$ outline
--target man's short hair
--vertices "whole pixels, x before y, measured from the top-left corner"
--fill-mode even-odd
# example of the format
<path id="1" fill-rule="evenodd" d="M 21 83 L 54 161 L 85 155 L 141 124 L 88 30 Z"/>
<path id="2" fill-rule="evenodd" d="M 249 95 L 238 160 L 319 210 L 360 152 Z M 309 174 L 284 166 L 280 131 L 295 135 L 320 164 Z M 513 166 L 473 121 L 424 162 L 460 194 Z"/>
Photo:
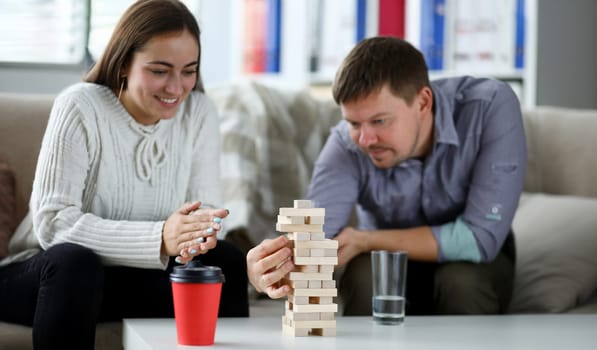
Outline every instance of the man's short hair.
<path id="1" fill-rule="evenodd" d="M 355 46 L 344 60 L 337 73 L 332 88 L 334 100 L 339 104 L 360 99 L 380 90 L 386 83 L 395 95 L 402 98 L 410 105 L 419 91 L 424 87 L 429 85 L 428 69 L 422 53 L 406 41 L 395 37 L 372 37 L 361 41 Z"/>

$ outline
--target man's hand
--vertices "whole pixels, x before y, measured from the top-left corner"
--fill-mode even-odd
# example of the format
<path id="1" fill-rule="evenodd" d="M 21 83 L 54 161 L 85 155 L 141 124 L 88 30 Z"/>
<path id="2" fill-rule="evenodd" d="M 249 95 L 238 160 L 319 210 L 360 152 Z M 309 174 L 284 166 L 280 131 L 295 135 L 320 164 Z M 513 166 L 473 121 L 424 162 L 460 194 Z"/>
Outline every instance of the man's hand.
<path id="1" fill-rule="evenodd" d="M 247 254 L 247 271 L 250 283 L 260 292 L 265 292 L 269 297 L 274 299 L 283 297 L 287 295 L 291 292 L 291 288 L 287 281 L 283 278 L 295 268 L 291 258 L 292 254 L 291 249 L 287 247 L 289 241 L 285 236 L 281 236 L 275 239 L 267 239 L 252 249 Z"/>
<path id="2" fill-rule="evenodd" d="M 343 266 L 353 258 L 361 253 L 368 252 L 367 239 L 368 241 L 367 233 L 362 231 L 357 230 L 351 227 L 345 227 L 334 239 L 338 240 L 339 244 L 338 249 L 338 263 L 337 267 Z"/>

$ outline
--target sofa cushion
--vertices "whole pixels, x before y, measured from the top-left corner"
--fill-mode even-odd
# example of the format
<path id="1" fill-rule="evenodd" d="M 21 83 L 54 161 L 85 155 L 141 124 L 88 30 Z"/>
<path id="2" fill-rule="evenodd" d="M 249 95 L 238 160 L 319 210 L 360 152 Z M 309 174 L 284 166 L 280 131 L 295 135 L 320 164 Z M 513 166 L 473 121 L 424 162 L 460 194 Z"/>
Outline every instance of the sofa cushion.
<path id="1" fill-rule="evenodd" d="M 587 301 L 597 288 L 597 199 L 580 197 L 525 193 L 522 197 L 513 224 L 516 241 L 517 256 L 514 294 L 509 311 L 523 313 L 546 312 L 563 312 Z"/>
<path id="2" fill-rule="evenodd" d="M 0 92 L 0 117 L 2 121 L 0 125 L 0 159 L 7 161 L 14 172 L 16 181 L 16 215 L 18 223 L 24 218 L 28 210 L 28 206 L 36 164 L 43 136 L 47 123 L 54 96 L 43 94 L 29 94 Z"/>
<path id="3" fill-rule="evenodd" d="M 527 163 L 525 181 L 525 191 L 529 192 L 565 195 L 597 197 L 597 187 L 593 178 L 597 172 L 597 159 L 593 153 L 597 146 L 597 110 L 564 108 L 560 107 L 543 106 L 524 111 L 524 122 L 527 145 Z"/>
<path id="4" fill-rule="evenodd" d="M 10 168 L 7 163 L 0 160 L 0 259 L 8 255 L 8 243 L 13 232 L 16 226 L 16 209 L 15 180 L 13 171 Z"/>

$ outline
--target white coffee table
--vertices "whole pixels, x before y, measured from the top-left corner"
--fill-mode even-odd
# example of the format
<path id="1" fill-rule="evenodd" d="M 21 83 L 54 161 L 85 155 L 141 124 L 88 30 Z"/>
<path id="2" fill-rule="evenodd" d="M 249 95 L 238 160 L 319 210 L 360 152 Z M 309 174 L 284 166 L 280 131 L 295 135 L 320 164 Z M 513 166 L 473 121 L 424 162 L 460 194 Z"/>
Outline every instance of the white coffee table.
<path id="1" fill-rule="evenodd" d="M 211 348 L 220 349 L 353 349 L 366 350 L 389 349 L 440 349 L 444 350 L 457 349 L 547 349 L 562 350 L 597 349 L 597 314 L 595 315 L 519 315 L 497 316 L 442 316 L 408 317 L 402 326 L 385 326 L 374 323 L 370 317 L 337 317 L 337 335 L 333 337 L 294 337 L 282 335 L 281 316 L 267 316 L 244 318 L 222 318 L 218 320 L 214 346 L 190 347 L 177 345 L 174 319 L 125 319 L 123 325 L 123 346 L 127 350 Z"/>

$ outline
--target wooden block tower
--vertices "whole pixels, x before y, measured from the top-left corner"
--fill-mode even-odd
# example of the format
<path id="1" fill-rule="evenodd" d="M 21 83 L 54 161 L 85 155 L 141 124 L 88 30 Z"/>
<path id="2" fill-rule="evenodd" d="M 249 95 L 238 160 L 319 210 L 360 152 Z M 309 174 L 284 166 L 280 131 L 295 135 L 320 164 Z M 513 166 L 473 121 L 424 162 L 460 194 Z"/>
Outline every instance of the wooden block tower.
<path id="1" fill-rule="evenodd" d="M 285 303 L 285 313 L 282 317 L 283 334 L 297 336 L 319 335 L 324 336 L 336 336 L 336 324 L 335 315 L 338 306 L 333 302 L 333 298 L 337 296 L 336 284 L 333 275 L 334 266 L 338 261 L 337 252 L 339 243 L 335 240 L 326 239 L 323 230 L 325 208 L 313 208 L 310 200 L 294 200 L 294 208 L 280 208 L 276 227 L 277 231 L 287 233 L 293 252 L 293 259 L 296 269 L 288 275 L 292 288 L 292 292 Z"/>

